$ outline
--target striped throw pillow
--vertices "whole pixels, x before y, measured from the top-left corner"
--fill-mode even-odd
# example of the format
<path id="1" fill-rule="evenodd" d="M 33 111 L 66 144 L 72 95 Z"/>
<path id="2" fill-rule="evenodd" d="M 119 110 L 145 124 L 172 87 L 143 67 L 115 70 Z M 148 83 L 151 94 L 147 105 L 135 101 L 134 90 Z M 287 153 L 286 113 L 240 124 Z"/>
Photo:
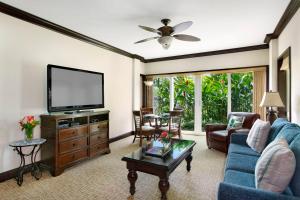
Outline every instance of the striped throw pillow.
<path id="1" fill-rule="evenodd" d="M 250 130 L 246 141 L 249 146 L 255 151 L 259 153 L 260 153 L 264 150 L 271 126 L 269 122 L 266 122 L 259 119 L 257 119 Z"/>
<path id="2" fill-rule="evenodd" d="M 294 174 L 296 165 L 296 161 L 295 157 L 293 153 L 290 149 L 286 140 L 282 138 L 283 139 L 277 139 L 272 142 L 266 147 L 261 156 L 258 160 L 256 164 L 255 171 L 255 184 L 257 189 L 262 189 L 274 192 L 282 193 L 288 186 Z"/>

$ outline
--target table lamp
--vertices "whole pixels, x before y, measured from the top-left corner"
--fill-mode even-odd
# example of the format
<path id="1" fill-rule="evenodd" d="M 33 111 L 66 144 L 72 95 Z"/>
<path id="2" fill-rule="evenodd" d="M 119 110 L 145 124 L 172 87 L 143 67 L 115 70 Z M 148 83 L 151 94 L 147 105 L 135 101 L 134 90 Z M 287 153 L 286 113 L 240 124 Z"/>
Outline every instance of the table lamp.
<path id="1" fill-rule="evenodd" d="M 269 109 L 267 113 L 267 120 L 271 122 L 269 123 L 272 124 L 277 118 L 277 111 L 273 110 L 273 107 L 284 107 L 284 105 L 280 96 L 278 92 L 274 92 L 270 91 L 271 92 L 264 92 L 264 95 L 261 102 L 260 107 L 269 107 Z"/>

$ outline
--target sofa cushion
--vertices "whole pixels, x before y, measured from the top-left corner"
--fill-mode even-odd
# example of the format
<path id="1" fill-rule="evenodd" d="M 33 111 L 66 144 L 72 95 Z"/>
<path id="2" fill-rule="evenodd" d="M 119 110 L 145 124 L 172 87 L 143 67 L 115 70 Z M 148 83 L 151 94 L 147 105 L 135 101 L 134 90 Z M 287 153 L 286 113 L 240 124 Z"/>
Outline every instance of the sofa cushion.
<path id="1" fill-rule="evenodd" d="M 261 155 L 253 150 L 248 146 L 237 144 L 231 143 L 229 147 L 229 151 L 228 149 L 229 154 L 233 153 L 242 154 L 255 156 L 259 157 Z"/>
<path id="2" fill-rule="evenodd" d="M 298 135 L 293 141 L 290 145 L 290 147 L 294 154 L 296 159 L 296 168 L 295 173 L 290 184 L 290 187 L 294 195 L 300 197 L 300 163 L 300 135 Z"/>
<path id="3" fill-rule="evenodd" d="M 255 156 L 239 154 L 236 153 L 232 153 L 228 155 L 227 158 L 225 169 L 228 170 L 235 170 L 243 172 L 252 173 L 254 174 L 255 168 L 256 163 L 259 157 Z"/>
<path id="4" fill-rule="evenodd" d="M 277 118 L 273 123 L 270 130 L 268 138 L 267 143 L 268 144 L 273 141 L 284 126 L 288 123 L 290 123 L 286 120 L 288 119 L 282 118 Z"/>
<path id="5" fill-rule="evenodd" d="M 249 146 L 255 151 L 259 153 L 261 153 L 265 147 L 268 137 L 271 125 L 270 126 L 270 122 L 266 122 L 259 119 L 257 119 L 254 124 L 249 133 L 246 141 Z"/>
<path id="6" fill-rule="evenodd" d="M 255 182 L 256 188 L 261 189 L 267 190 L 280 193 L 284 191 L 288 186 L 294 174 L 296 163 L 294 153 L 290 149 L 287 142 L 284 138 L 280 138 L 282 139 L 277 139 L 272 142 L 266 147 L 261 156 L 257 162 L 255 169 Z"/>
<path id="7" fill-rule="evenodd" d="M 228 170 L 225 172 L 224 181 L 224 182 L 232 184 L 234 184 L 249 187 L 255 188 L 255 178 L 254 174 L 250 173 L 242 172 L 234 170 Z"/>
<path id="8" fill-rule="evenodd" d="M 291 144 L 292 142 L 296 137 L 296 136 L 300 135 L 300 128 L 297 124 L 289 123 L 285 125 L 280 131 L 276 137 L 276 139 L 281 138 L 285 138 L 288 144 Z"/>

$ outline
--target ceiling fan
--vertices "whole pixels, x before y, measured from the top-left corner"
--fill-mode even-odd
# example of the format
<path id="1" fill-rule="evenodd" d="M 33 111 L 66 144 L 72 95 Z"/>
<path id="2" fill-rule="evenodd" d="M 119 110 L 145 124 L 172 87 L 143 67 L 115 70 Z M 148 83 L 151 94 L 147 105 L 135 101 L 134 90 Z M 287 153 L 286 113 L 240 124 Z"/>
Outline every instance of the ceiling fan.
<path id="1" fill-rule="evenodd" d="M 139 25 L 139 27 L 145 30 L 151 32 L 156 33 L 159 35 L 154 37 L 148 38 L 135 42 L 135 44 L 157 39 L 164 49 L 168 49 L 170 46 L 173 39 L 174 38 L 179 40 L 193 42 L 200 41 L 200 38 L 194 36 L 183 34 L 176 34 L 183 31 L 189 28 L 193 23 L 194 22 L 190 21 L 183 22 L 172 27 L 167 25 L 172 21 L 169 19 L 162 19 L 161 22 L 165 25 L 157 29 L 152 28 L 145 26 L 143 26 Z"/>

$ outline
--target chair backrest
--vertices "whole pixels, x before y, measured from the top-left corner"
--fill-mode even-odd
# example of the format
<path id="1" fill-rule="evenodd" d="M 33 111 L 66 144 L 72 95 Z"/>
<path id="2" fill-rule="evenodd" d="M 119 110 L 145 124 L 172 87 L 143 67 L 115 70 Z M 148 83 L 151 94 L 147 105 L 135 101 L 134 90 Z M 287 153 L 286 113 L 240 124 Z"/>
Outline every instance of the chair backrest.
<path id="1" fill-rule="evenodd" d="M 145 124 L 144 117 L 144 115 L 149 114 L 153 114 L 153 108 L 151 107 L 145 107 L 140 109 L 141 114 L 142 124 Z"/>
<path id="2" fill-rule="evenodd" d="M 136 131 L 140 130 L 142 121 L 141 120 L 141 112 L 136 110 L 134 111 L 133 112 L 134 121 L 135 127 L 135 131 Z"/>
<path id="3" fill-rule="evenodd" d="M 232 115 L 237 116 L 244 116 L 245 118 L 243 125 L 243 128 L 251 129 L 251 128 L 256 120 L 260 118 L 260 115 L 256 113 L 244 112 L 232 112 L 228 114 L 228 121 Z"/>
<path id="4" fill-rule="evenodd" d="M 170 116 L 169 121 L 169 126 L 174 125 L 178 128 L 180 129 L 181 127 L 183 112 L 182 108 L 181 110 L 174 110 L 169 112 Z"/>
<path id="5" fill-rule="evenodd" d="M 145 107 L 140 109 L 142 115 L 149 114 L 153 114 L 153 108 L 151 107 Z"/>

